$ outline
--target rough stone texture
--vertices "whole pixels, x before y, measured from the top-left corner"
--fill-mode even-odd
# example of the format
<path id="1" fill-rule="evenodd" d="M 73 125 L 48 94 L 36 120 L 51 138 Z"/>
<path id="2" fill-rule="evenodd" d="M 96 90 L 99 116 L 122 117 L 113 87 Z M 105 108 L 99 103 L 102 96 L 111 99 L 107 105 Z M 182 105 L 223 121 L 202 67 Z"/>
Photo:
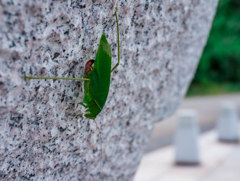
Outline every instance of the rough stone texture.
<path id="1" fill-rule="evenodd" d="M 172 114 L 176 109 L 184 95 L 192 78 L 200 56 L 208 35 L 218 0 L 140 1 L 130 0 L 108 1 L 54 1 L 0 0 L 0 7 L 0 152 L 0 180 L 7 180 L 132 180 L 142 155 L 142 151 L 151 133 L 154 122 L 161 120 Z M 95 56 L 101 34 L 105 32 L 111 45 L 113 53 L 113 64 L 117 62 L 116 33 L 116 24 L 114 14 L 114 9 L 117 4 L 119 12 L 121 55 L 121 64 L 112 75 L 112 79 L 110 91 L 105 107 L 96 120 L 101 127 L 102 143 L 102 154 L 99 134 L 93 121 L 83 118 L 75 119 L 74 115 L 84 110 L 77 103 L 83 99 L 83 93 L 82 82 L 72 81 L 34 80 L 26 81 L 21 78 L 24 74 L 35 76 L 50 76 L 83 77 L 84 67 L 85 62 Z"/>

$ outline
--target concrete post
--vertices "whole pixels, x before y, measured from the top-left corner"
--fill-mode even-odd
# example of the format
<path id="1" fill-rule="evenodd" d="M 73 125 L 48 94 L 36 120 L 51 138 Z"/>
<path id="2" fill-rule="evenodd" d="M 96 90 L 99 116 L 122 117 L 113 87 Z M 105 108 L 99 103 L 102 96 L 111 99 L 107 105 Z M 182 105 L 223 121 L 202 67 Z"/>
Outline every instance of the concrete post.
<path id="1" fill-rule="evenodd" d="M 226 102 L 224 103 L 223 103 L 221 108 L 219 117 L 217 122 L 217 126 L 218 136 L 219 141 L 228 142 L 238 142 L 239 140 L 239 126 L 238 122 L 239 120 L 237 110 L 237 105 L 232 102 Z"/>
<path id="2" fill-rule="evenodd" d="M 191 164 L 199 164 L 200 160 L 199 159 L 198 138 L 199 130 L 197 123 L 197 116 L 195 111 L 190 109 L 188 110 L 183 110 L 179 113 L 178 124 L 175 140 L 175 160 L 176 164 Z"/>

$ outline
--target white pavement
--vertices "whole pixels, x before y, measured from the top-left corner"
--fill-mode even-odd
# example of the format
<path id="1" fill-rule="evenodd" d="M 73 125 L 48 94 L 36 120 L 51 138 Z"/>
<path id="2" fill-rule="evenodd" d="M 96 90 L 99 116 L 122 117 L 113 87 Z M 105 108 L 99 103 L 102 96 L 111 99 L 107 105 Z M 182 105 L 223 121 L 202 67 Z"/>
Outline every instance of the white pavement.
<path id="1" fill-rule="evenodd" d="M 200 148 L 200 155 L 201 161 L 200 165 L 196 166 L 178 166 L 174 164 L 174 159 L 175 155 L 173 146 L 168 146 L 147 154 L 143 158 L 135 176 L 134 181 L 240 181 L 240 144 L 230 144 L 222 143 L 218 142 L 217 137 L 216 131 L 214 130 L 204 134 L 199 138 Z"/>

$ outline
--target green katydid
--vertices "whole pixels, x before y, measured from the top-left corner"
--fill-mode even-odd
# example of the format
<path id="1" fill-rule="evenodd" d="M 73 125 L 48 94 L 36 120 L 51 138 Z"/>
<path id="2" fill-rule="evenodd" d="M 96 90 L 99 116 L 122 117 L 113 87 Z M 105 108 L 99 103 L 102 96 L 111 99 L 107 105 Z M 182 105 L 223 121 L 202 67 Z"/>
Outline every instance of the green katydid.
<path id="1" fill-rule="evenodd" d="M 111 72 L 112 72 L 118 67 L 120 60 L 119 36 L 119 29 L 117 13 L 117 7 L 115 10 L 115 14 L 117 26 L 117 35 L 118 57 L 118 61 L 116 65 L 111 69 L 111 48 L 108 42 L 104 33 L 102 34 L 99 45 L 96 55 L 95 60 L 90 60 L 86 63 L 85 68 L 85 74 L 84 78 L 76 78 L 54 77 L 36 77 L 24 76 L 25 79 L 52 79 L 75 80 L 84 80 L 84 97 L 83 102 L 79 103 L 86 108 L 86 112 L 84 114 L 85 117 L 91 119 L 95 121 L 97 127 L 99 128 L 95 120 L 97 116 L 101 111 L 104 106 L 107 99 L 108 94 L 110 85 Z"/>

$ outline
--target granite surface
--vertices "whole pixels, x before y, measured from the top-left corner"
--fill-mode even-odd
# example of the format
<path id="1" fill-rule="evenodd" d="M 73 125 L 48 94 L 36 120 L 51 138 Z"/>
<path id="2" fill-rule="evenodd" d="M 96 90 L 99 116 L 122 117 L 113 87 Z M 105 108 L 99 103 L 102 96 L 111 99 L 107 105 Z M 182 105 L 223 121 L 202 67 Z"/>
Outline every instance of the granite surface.
<path id="1" fill-rule="evenodd" d="M 83 0 L 79 1 L 56 1 L 0 0 L 0 180 L 118 180 L 123 181 L 132 180 L 155 122 L 159 121 L 169 116 L 175 111 L 184 95 L 193 76 L 208 35 L 217 4 L 217 0 L 206 1 L 202 0 L 154 1 L 129 0 L 109 1 L 100 0 L 96 1 Z M 118 6 L 120 33 L 121 64 L 112 75 L 109 95 L 105 107 L 96 120 L 101 128 L 102 143 L 97 129 L 93 121 L 82 117 L 76 119 L 74 116 L 84 110 L 77 103 L 83 99 L 83 85 L 82 81 L 42 80 L 22 80 L 22 75 L 45 76 L 84 77 L 84 65 L 88 59 L 94 59 L 101 34 L 105 32 L 112 49 L 114 66 L 117 60 L 116 35 L 116 24 L 113 10 Z"/>

